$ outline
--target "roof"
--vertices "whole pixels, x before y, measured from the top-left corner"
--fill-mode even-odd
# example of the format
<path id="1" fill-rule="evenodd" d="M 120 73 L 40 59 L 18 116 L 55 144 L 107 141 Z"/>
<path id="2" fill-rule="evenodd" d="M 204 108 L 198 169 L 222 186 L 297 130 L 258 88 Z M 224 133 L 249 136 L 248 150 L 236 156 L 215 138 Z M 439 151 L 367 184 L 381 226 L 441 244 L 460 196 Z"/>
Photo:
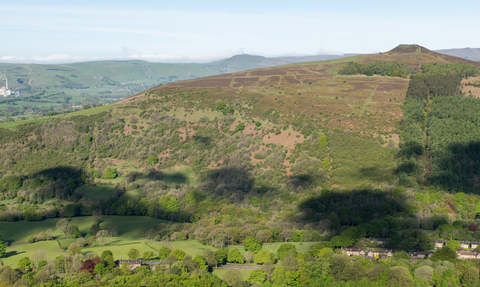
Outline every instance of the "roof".
<path id="1" fill-rule="evenodd" d="M 391 252 L 391 250 L 369 250 L 369 252 L 378 253 L 386 253 L 384 254 Z"/>
<path id="2" fill-rule="evenodd" d="M 365 251 L 363 249 L 349 248 L 344 248 L 345 251 Z"/>

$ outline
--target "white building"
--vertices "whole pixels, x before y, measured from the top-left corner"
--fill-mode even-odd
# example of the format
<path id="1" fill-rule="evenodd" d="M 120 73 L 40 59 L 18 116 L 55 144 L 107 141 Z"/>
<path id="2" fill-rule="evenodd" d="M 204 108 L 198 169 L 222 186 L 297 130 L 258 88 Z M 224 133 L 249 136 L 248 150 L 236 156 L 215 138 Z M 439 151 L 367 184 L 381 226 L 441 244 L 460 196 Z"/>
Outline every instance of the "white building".
<path id="1" fill-rule="evenodd" d="M 10 96 L 12 94 L 10 90 L 8 88 L 8 79 L 6 79 L 6 87 L 4 87 L 0 88 L 0 96 L 7 97 L 5 96 Z"/>

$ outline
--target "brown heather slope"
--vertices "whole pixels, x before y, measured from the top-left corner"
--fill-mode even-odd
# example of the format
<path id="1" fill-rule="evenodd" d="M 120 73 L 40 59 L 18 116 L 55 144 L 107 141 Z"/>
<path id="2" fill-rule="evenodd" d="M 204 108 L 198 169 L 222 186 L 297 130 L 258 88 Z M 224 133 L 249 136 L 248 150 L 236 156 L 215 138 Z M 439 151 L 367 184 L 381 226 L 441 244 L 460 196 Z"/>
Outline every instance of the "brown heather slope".
<path id="1" fill-rule="evenodd" d="M 220 100 L 236 107 L 242 107 L 244 117 L 267 120 L 274 124 L 290 125 L 301 116 L 315 122 L 315 124 L 333 129 L 348 130 L 367 135 L 382 134 L 393 137 L 396 126 L 403 114 L 401 106 L 404 100 L 409 80 L 402 78 L 377 76 L 369 77 L 363 75 L 347 76 L 337 74 L 338 69 L 350 61 L 357 61 L 361 63 L 369 63 L 387 61 L 407 62 L 413 72 L 417 72 L 421 64 L 433 62 L 454 63 L 460 61 L 473 62 L 462 59 L 437 53 L 417 45 L 401 45 L 386 53 L 362 55 L 327 61 L 311 62 L 251 70 L 234 73 L 176 82 L 158 86 L 127 99 L 121 102 L 126 103 L 142 101 L 153 98 L 162 99 L 162 107 L 184 108 L 188 111 L 215 107 L 216 102 Z"/>

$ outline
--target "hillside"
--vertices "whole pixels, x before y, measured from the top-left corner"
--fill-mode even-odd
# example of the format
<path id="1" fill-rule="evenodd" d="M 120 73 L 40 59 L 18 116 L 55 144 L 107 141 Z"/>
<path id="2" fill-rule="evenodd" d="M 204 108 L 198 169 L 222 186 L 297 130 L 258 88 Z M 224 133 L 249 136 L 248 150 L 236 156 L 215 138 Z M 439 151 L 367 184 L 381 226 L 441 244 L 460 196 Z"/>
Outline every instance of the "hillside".
<path id="1" fill-rule="evenodd" d="M 303 61 L 306 57 L 290 57 L 286 59 L 269 58 L 245 54 L 214 62 L 203 64 L 176 64 L 154 63 L 142 61 L 106 61 L 53 65 L 17 64 L 0 64 L 0 86 L 4 85 L 2 81 L 5 77 L 9 79 L 9 88 L 14 91 L 20 91 L 21 97 L 0 98 L 0 118 L 6 119 L 10 117 L 16 119 L 25 116 L 29 117 L 43 115 L 50 111 L 62 112 L 66 110 L 74 110 L 87 104 L 106 103 L 112 103 L 157 85 L 177 81 L 264 67 L 268 67 Z M 321 56 L 311 56 L 317 58 L 337 58 L 342 56 Z"/>
<path id="2" fill-rule="evenodd" d="M 75 251 L 84 256 L 110 248 L 122 257 L 131 246 L 143 251 L 153 250 L 179 275 L 183 266 L 192 277 L 196 265 L 205 264 L 204 274 L 220 261 L 221 252 L 225 252 L 223 262 L 242 264 L 248 251 L 255 253 L 250 261 L 276 270 L 297 264 L 288 274 L 310 280 L 320 286 L 361 280 L 373 287 L 380 276 L 404 267 L 406 278 L 425 265 L 432 275 L 440 259 L 444 282 L 456 282 L 455 270 L 471 270 L 478 275 L 478 269 L 456 259 L 460 241 L 479 241 L 480 235 L 477 218 L 480 211 L 479 99 L 461 92 L 467 81 L 474 81 L 480 74 L 477 63 L 437 53 L 416 45 L 401 45 L 391 51 L 373 55 L 359 55 L 338 59 L 290 64 L 167 83 L 149 89 L 114 104 L 49 117 L 0 124 L 0 222 L 9 243 L 6 263 L 11 264 L 25 254 L 31 257 L 40 247 L 58 253 L 58 263 Z M 352 246 L 359 248 L 381 247 L 397 251 L 391 258 L 373 261 L 362 256 L 353 261 L 338 248 Z M 424 260 L 412 259 L 413 251 L 433 252 L 436 239 L 449 240 L 447 248 Z M 193 256 L 209 254 L 207 249 L 218 252 L 215 265 Z M 61 219 L 71 218 L 71 228 L 48 230 Z M 178 245 L 192 257 L 172 257 Z M 15 226 L 30 226 L 31 232 L 14 233 Z M 167 240 L 172 242 L 166 255 L 161 257 L 160 248 L 167 246 Z M 82 247 L 75 245 L 74 236 L 85 237 Z M 60 246 L 71 245 L 65 253 L 55 245 L 54 235 Z M 322 279 L 310 271 L 316 268 L 325 273 Z M 107 223 L 127 222 L 117 230 Z M 428 287 L 427 282 L 416 275 L 414 279 Z M 285 242 L 296 242 L 293 246 L 278 247 Z M 136 226 L 128 234 L 128 222 Z M 244 58 L 250 64 L 260 59 Z M 34 227 L 27 221 L 41 221 Z M 273 268 L 267 261 L 278 262 Z M 228 271 L 216 269 L 217 275 Z M 233 65 L 243 60 L 233 59 Z"/>

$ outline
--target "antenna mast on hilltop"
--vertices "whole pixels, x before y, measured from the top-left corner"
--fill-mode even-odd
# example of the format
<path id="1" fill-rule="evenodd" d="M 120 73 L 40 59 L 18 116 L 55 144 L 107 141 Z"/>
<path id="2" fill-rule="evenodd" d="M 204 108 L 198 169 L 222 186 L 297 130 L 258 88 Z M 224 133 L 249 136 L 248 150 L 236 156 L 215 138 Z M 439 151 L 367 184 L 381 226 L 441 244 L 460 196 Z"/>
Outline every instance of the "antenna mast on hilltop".
<path id="1" fill-rule="evenodd" d="M 8 91 L 8 80 L 6 76 L 6 88 Z"/>

